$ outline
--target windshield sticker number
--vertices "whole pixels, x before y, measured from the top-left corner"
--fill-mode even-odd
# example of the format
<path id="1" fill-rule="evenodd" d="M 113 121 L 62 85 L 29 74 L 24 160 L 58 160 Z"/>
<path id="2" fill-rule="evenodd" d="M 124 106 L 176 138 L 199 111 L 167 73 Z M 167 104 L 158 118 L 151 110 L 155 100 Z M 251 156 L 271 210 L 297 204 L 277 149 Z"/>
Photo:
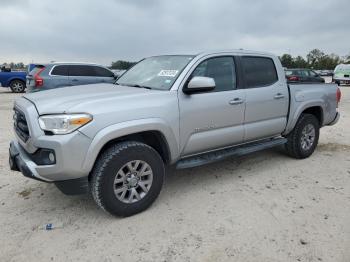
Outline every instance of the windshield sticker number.
<path id="1" fill-rule="evenodd" d="M 178 71 L 179 70 L 161 70 L 158 74 L 158 76 L 167 77 L 175 77 L 177 75 Z"/>

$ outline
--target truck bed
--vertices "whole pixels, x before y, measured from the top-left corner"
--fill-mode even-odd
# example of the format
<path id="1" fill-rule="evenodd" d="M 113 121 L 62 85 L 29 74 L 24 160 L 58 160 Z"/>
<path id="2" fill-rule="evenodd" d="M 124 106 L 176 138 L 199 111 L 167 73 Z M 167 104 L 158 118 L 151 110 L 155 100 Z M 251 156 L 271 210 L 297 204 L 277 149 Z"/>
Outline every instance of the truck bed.
<path id="1" fill-rule="evenodd" d="M 289 115 L 285 133 L 289 133 L 293 128 L 300 115 L 306 108 L 310 108 L 310 106 L 318 107 L 322 108 L 323 115 L 323 119 L 321 125 L 322 126 L 330 124 L 337 116 L 337 102 L 335 98 L 337 94 L 337 90 L 338 86 L 335 84 L 290 84 L 288 85 L 290 97 L 290 102 Z"/>

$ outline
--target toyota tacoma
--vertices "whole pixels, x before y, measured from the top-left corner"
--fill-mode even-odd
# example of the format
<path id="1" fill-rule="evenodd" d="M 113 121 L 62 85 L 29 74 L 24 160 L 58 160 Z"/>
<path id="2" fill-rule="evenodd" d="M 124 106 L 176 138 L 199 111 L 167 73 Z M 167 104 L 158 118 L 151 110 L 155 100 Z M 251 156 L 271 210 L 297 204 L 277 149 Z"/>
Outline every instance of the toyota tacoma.
<path id="1" fill-rule="evenodd" d="M 287 84 L 284 70 L 277 56 L 267 53 L 238 50 L 200 53 L 196 55 L 167 55 L 150 57 L 142 60 L 126 72 L 113 84 L 104 83 L 63 88 L 25 95 L 14 102 L 14 128 L 16 139 L 10 143 L 9 161 L 11 169 L 22 172 L 24 176 L 46 182 L 53 182 L 63 193 L 72 194 L 90 192 L 98 206 L 115 216 L 129 216 L 144 210 L 154 202 L 162 188 L 166 167 L 191 168 L 230 157 L 239 156 L 260 150 L 282 145 L 291 157 L 302 159 L 309 157 L 317 146 L 321 127 L 334 124 L 339 120 L 338 104 L 342 95 L 336 84 Z"/>

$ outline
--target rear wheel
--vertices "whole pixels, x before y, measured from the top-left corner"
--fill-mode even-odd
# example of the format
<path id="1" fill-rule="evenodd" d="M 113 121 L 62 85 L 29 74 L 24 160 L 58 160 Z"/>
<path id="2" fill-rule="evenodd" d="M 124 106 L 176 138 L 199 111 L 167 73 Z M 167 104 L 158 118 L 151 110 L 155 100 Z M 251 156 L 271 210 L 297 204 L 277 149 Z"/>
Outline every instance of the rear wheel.
<path id="1" fill-rule="evenodd" d="M 287 153 L 294 158 L 301 159 L 309 157 L 314 151 L 318 143 L 319 135 L 319 128 L 320 128 L 318 119 L 314 115 L 308 114 L 302 114 L 296 124 L 293 130 L 287 137 L 288 141 L 285 146 Z"/>
<path id="2" fill-rule="evenodd" d="M 93 197 L 95 201 L 101 208 L 110 213 L 117 216 L 130 216 L 140 212 L 146 209 L 155 201 L 161 190 L 163 183 L 165 173 L 163 160 L 153 148 L 145 144 L 138 142 L 129 141 L 116 144 L 105 150 L 98 159 L 91 174 L 90 188 Z"/>
<path id="3" fill-rule="evenodd" d="M 11 89 L 13 93 L 20 93 L 24 92 L 25 88 L 25 83 L 23 81 L 19 80 L 15 80 L 11 81 L 10 85 L 10 89 Z"/>

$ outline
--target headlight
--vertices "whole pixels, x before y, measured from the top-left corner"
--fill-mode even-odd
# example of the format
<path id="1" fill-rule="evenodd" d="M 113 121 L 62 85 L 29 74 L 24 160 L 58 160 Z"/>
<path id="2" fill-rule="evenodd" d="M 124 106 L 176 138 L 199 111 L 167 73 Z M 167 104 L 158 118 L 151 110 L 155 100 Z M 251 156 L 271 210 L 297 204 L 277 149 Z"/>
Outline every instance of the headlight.
<path id="1" fill-rule="evenodd" d="M 61 114 L 59 115 L 48 115 L 40 116 L 39 119 L 39 124 L 40 126 L 44 131 L 48 131 L 53 133 L 54 134 L 67 134 L 72 132 L 83 126 L 88 123 L 92 120 L 92 116 L 88 114 Z"/>

